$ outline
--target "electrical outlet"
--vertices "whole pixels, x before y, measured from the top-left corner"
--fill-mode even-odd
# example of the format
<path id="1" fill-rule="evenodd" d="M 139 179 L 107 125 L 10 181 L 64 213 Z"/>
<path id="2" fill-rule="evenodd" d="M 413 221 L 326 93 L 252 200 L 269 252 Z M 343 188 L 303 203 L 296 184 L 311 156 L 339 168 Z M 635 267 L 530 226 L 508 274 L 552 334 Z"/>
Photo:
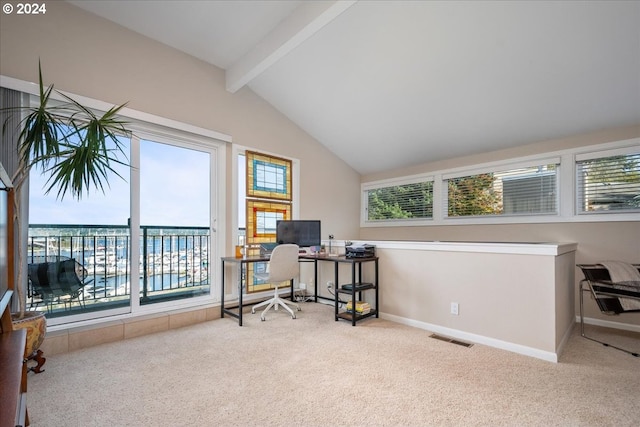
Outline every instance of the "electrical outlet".
<path id="1" fill-rule="evenodd" d="M 327 281 L 327 289 L 332 290 L 334 285 L 332 281 Z"/>
<path id="2" fill-rule="evenodd" d="M 459 313 L 459 306 L 457 302 L 452 302 L 451 305 L 451 314 L 454 315 L 458 315 Z"/>

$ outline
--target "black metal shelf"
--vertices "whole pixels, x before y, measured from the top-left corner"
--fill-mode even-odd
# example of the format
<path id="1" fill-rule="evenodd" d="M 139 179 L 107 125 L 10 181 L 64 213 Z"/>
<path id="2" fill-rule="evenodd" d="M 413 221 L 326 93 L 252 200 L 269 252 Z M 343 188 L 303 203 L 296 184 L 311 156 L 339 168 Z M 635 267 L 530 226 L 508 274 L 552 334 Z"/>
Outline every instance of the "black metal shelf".
<path id="1" fill-rule="evenodd" d="M 356 313 L 355 320 L 356 322 L 365 318 L 372 316 L 377 316 L 378 315 L 377 310 L 372 309 L 371 311 L 365 314 L 360 314 Z M 343 311 L 337 314 L 338 317 L 349 321 L 353 321 L 354 319 L 353 314 L 349 312 Z"/>
<path id="2" fill-rule="evenodd" d="M 335 276 L 336 291 L 335 306 L 335 320 L 343 319 L 350 321 L 354 327 L 358 321 L 372 316 L 379 317 L 378 295 L 379 291 L 378 276 L 378 257 L 369 257 L 367 258 L 341 258 L 335 262 L 335 268 L 334 272 Z M 365 314 L 360 314 L 343 310 L 339 310 L 340 299 L 337 295 L 350 295 L 355 307 L 355 302 L 362 297 L 362 292 L 370 290 L 374 291 L 374 301 L 373 306 L 369 312 Z M 339 276 L 338 271 L 338 267 L 340 263 L 345 263 L 350 264 L 351 270 L 351 282 L 346 284 L 340 285 L 338 283 Z M 374 271 L 373 281 L 369 282 L 363 281 L 362 265 L 368 263 L 373 263 Z"/>
<path id="3" fill-rule="evenodd" d="M 362 283 L 355 283 L 355 288 L 355 289 L 351 290 L 354 286 L 354 284 L 350 283 L 351 284 L 344 284 L 338 289 L 338 293 L 341 293 L 350 294 L 354 291 L 356 292 L 360 292 L 365 290 L 377 288 L 375 284 L 371 283 L 364 282 L 364 283 L 360 282 Z"/>

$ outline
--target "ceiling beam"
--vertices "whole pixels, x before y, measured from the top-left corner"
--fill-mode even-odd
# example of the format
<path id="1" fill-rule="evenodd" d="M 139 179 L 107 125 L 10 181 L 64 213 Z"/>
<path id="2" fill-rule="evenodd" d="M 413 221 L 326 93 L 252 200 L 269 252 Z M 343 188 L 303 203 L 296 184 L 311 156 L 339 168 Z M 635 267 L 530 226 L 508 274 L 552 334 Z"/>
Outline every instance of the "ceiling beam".
<path id="1" fill-rule="evenodd" d="M 351 1 L 341 0 L 339 1 L 305 1 L 289 16 L 251 50 L 225 71 L 226 89 L 230 92 L 234 93 L 255 78 L 272 65 L 306 40 L 358 1 Z"/>

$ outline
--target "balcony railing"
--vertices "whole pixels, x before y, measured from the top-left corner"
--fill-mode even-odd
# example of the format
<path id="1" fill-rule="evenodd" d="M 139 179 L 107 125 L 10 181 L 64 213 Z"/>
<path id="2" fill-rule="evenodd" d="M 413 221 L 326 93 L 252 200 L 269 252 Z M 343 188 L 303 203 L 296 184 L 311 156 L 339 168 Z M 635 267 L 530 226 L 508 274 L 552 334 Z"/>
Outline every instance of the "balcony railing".
<path id="1" fill-rule="evenodd" d="M 130 258 L 130 230 L 128 226 L 85 225 L 81 226 L 59 225 L 29 225 L 27 264 L 35 263 L 62 258 L 72 258 L 82 265 L 85 285 L 80 293 L 43 304 L 42 297 L 30 287 L 27 304 L 38 309 L 46 308 L 48 317 L 53 317 L 130 305 L 132 277 L 139 281 L 139 296 L 141 305 L 208 294 L 210 289 L 209 270 L 209 254 L 210 242 L 209 229 L 205 227 L 178 227 L 142 226 L 140 238 L 140 262 L 138 268 L 132 268 Z"/>

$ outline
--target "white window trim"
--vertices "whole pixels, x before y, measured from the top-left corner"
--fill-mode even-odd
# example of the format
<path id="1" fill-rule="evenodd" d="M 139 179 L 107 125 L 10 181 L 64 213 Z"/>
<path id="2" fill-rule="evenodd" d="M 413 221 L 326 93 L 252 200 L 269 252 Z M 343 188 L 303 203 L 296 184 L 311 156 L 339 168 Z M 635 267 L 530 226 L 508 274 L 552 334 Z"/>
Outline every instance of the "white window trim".
<path id="1" fill-rule="evenodd" d="M 605 213 L 593 212 L 587 212 L 579 210 L 579 205 L 584 201 L 580 199 L 580 195 L 577 190 L 577 172 L 576 167 L 578 162 L 593 160 L 617 156 L 637 155 L 640 154 L 640 144 L 635 145 L 597 151 L 592 151 L 576 154 L 573 164 L 573 173 L 572 178 L 574 183 L 573 204 L 573 211 L 575 215 L 581 218 L 588 218 L 604 216 L 608 217 L 612 216 L 623 215 L 625 211 L 609 211 Z M 626 213 L 626 215 L 636 215 L 636 220 L 640 220 L 640 213 L 636 212 L 630 213 Z"/>
<path id="2" fill-rule="evenodd" d="M 215 233 L 216 247 L 212 247 L 211 259 L 225 253 L 226 231 L 226 185 L 226 145 L 232 142 L 231 136 L 222 133 L 125 107 L 118 114 L 131 121 L 127 127 L 134 133 L 140 132 L 138 136 L 145 136 L 167 138 L 178 140 L 185 146 L 202 147 L 215 151 L 215 176 L 211 176 L 211 184 L 214 192 L 211 202 L 211 233 Z M 186 308 L 206 306 L 220 302 L 221 271 L 218 262 L 210 264 L 216 268 L 210 273 L 212 282 L 209 296 L 205 296 L 154 304 L 142 307 L 136 299 L 132 298 L 131 306 L 125 310 L 118 309 L 106 310 L 98 317 L 85 314 L 64 317 L 60 326 L 64 327 L 71 322 L 82 322 L 82 324 L 99 324 L 108 319 L 122 319 Z M 0 75 L 0 86 L 39 97 L 39 84 Z M 59 91 L 89 108 L 98 111 L 108 111 L 114 104 L 63 91 Z M 66 101 L 55 90 L 51 95 L 51 99 L 57 101 Z M 55 322 L 50 326 L 57 326 Z"/>
<path id="3" fill-rule="evenodd" d="M 603 150 L 597 151 L 591 151 L 583 153 L 576 154 L 575 161 L 577 162 L 597 159 L 618 156 L 632 155 L 636 154 L 640 154 L 640 145 L 633 146 L 628 146 L 617 148 Z"/>
<path id="4" fill-rule="evenodd" d="M 485 164 L 479 167 L 471 169 L 465 169 L 453 172 L 441 174 L 442 180 L 454 179 L 457 178 L 471 176 L 505 170 L 521 169 L 540 166 L 540 165 L 557 164 L 561 164 L 561 159 L 558 155 L 553 157 L 535 158 L 526 160 L 504 161 Z"/>
<path id="5" fill-rule="evenodd" d="M 371 227 L 376 226 L 386 226 L 390 223 L 397 226 L 402 225 L 409 226 L 424 225 L 432 222 L 436 214 L 433 210 L 431 218 L 404 219 L 390 220 L 381 220 L 369 221 L 366 207 L 368 204 L 368 191 L 382 188 L 391 187 L 424 182 L 433 182 L 433 197 L 435 202 L 436 192 L 435 188 L 437 181 L 432 174 L 418 174 L 409 176 L 369 182 L 361 185 L 361 226 L 364 223 Z"/>
<path id="6" fill-rule="evenodd" d="M 550 157 L 552 158 L 531 159 L 526 161 L 506 162 L 507 163 L 500 162 L 496 166 L 480 168 L 457 173 L 443 174 L 441 180 L 443 189 L 446 188 L 445 183 L 446 180 L 468 177 L 490 173 L 499 173 L 522 169 L 532 168 L 551 164 L 559 166 L 555 174 L 557 194 L 556 195 L 556 212 L 532 214 L 492 214 L 472 216 L 449 216 L 445 213 L 448 211 L 448 193 L 444 191 L 441 195 L 440 202 L 442 218 L 447 221 L 461 221 L 466 219 L 511 218 L 529 217 L 533 216 L 538 217 L 545 217 L 552 216 L 557 217 L 560 211 L 560 197 L 561 161 L 561 157 Z"/>
<path id="7" fill-rule="evenodd" d="M 232 137 L 223 133 L 203 128 L 163 117 L 132 109 L 128 107 L 124 107 L 118 115 L 137 121 L 137 122 L 162 126 L 169 130 L 173 129 L 228 143 L 232 143 Z M 2 75 L 0 75 L 0 86 L 10 89 L 39 96 L 39 85 L 35 83 L 25 81 Z M 114 106 L 109 103 L 80 95 L 75 94 L 64 91 L 59 92 L 71 97 L 80 103 L 90 108 L 100 111 L 107 111 Z M 54 90 L 51 95 L 51 99 L 62 101 L 66 100 Z"/>
<path id="8" fill-rule="evenodd" d="M 271 152 L 266 150 L 233 144 L 232 153 L 233 160 L 231 165 L 232 181 L 231 193 L 233 202 L 232 205 L 232 226 L 233 233 L 237 233 L 238 225 L 238 211 L 237 202 L 239 197 L 238 180 L 238 171 L 237 160 L 239 155 L 245 155 L 246 151 L 252 151 L 292 161 L 292 205 L 291 209 L 292 219 L 299 219 L 300 181 L 300 160 L 278 153 Z M 237 241 L 237 236 L 233 236 L 233 241 Z"/>
<path id="9" fill-rule="evenodd" d="M 640 152 L 640 138 L 629 139 L 522 157 L 484 163 L 471 166 L 439 170 L 427 173 L 361 183 L 361 217 L 360 226 L 364 228 L 399 226 L 428 226 L 461 225 L 536 223 L 640 221 L 640 214 L 636 213 L 617 212 L 581 214 L 576 213 L 575 163 L 579 160 L 625 154 L 632 154 Z M 443 183 L 445 179 L 493 171 L 500 168 L 511 169 L 539 164 L 560 163 L 558 177 L 558 214 L 478 217 L 466 217 L 445 218 L 442 209 L 445 192 Z M 432 179 L 434 183 L 434 196 L 433 219 L 411 220 L 366 221 L 366 191 L 371 189 L 396 185 L 400 183 L 416 182 L 420 180 Z"/>

